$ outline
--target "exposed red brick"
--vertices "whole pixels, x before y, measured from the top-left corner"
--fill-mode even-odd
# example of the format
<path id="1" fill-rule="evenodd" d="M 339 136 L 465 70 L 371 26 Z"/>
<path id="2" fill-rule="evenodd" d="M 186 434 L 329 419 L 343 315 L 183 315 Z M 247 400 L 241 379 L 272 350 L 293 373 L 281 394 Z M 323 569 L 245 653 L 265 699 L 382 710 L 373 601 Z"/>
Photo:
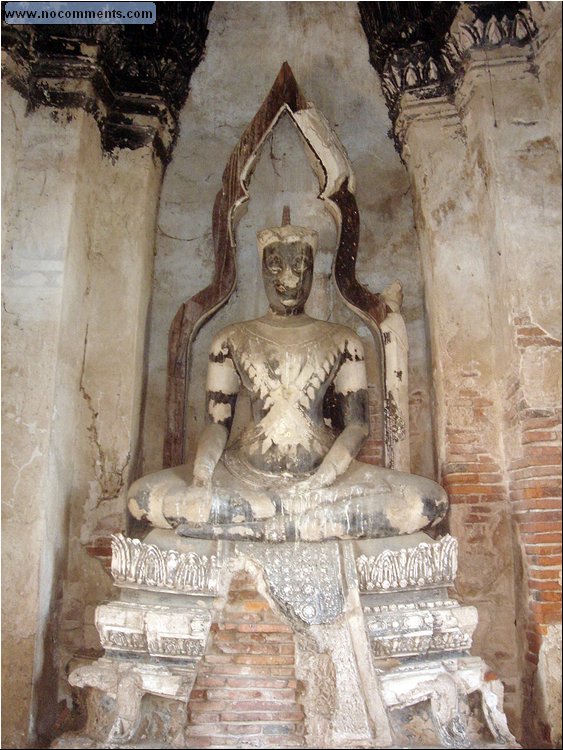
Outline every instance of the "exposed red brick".
<path id="1" fill-rule="evenodd" d="M 561 618 L 562 608 L 561 603 L 541 602 L 532 601 L 530 604 L 530 609 L 532 613 L 539 615 L 543 623 L 548 623 L 553 622 Z"/>
<path id="2" fill-rule="evenodd" d="M 543 580 L 559 580 L 560 575 L 562 571 L 557 567 L 550 568 L 538 567 L 531 567 L 529 574 L 530 584 L 534 581 Z"/>
<path id="3" fill-rule="evenodd" d="M 244 689 L 239 688 L 235 690 L 230 686 L 223 689 L 220 688 L 208 691 L 209 700 L 224 700 L 233 701 L 234 695 L 238 701 L 248 701 L 252 700 L 265 701 L 275 701 L 277 706 L 280 701 L 295 701 L 296 695 L 295 690 L 286 688 L 278 689 L 266 689 L 260 688 L 258 689 L 254 686 Z M 234 704 L 232 704 L 233 708 L 234 711 Z"/>
<path id="4" fill-rule="evenodd" d="M 294 731 L 298 729 L 298 725 L 302 722 L 304 717 L 301 709 L 281 708 L 279 710 L 271 711 L 263 711 L 241 712 L 242 711 L 226 712 L 220 715 L 220 721 L 228 723 L 237 722 L 254 722 L 262 724 L 273 722 L 291 722 L 296 725 Z"/>
<path id="5" fill-rule="evenodd" d="M 187 745 L 193 747 L 239 747 L 243 740 L 257 746 L 286 748 L 303 746 L 304 724 L 303 708 L 297 701 L 299 686 L 294 670 L 295 648 L 291 629 L 258 593 L 251 578 L 241 574 L 233 583 L 220 623 L 214 623 L 208 652 L 202 660 L 188 707 L 189 724 Z"/>
<path id="6" fill-rule="evenodd" d="M 552 497 L 556 497 L 561 495 L 561 482 L 557 482 L 542 480 L 544 481 L 539 481 L 534 485 L 526 487 L 519 486 L 519 487 L 511 492 L 511 497 L 517 500 L 529 498 Z"/>
<path id="7" fill-rule="evenodd" d="M 226 678 L 202 674 L 198 676 L 198 684 L 200 688 L 215 687 L 222 686 L 226 684 Z M 193 697 L 194 691 L 192 690 L 191 696 Z"/>
<path id="8" fill-rule="evenodd" d="M 561 543 L 561 534 L 555 530 L 552 532 L 521 532 L 521 537 L 526 544 L 540 544 Z"/>
<path id="9" fill-rule="evenodd" d="M 523 537 L 525 533 L 540 534 L 555 535 L 555 539 L 561 538 L 562 525 L 561 521 L 554 523 L 550 521 L 532 520 L 524 520 L 520 519 L 520 529 Z M 541 515 L 538 516 L 541 520 Z"/>
<path id="10" fill-rule="evenodd" d="M 562 486 L 561 476 L 555 476 L 552 474 L 545 476 L 538 474 L 537 476 L 533 476 L 529 478 L 512 478 L 512 485 L 516 490 L 541 486 L 550 486 L 555 488 L 555 492 L 560 494 Z"/>
<path id="11" fill-rule="evenodd" d="M 543 590 L 539 591 L 532 591 L 532 598 L 536 601 L 540 602 L 544 602 L 559 603 L 560 607 L 558 612 L 561 612 L 561 605 L 562 599 L 561 590 L 558 591 Z"/>
<path id="12" fill-rule="evenodd" d="M 281 689 L 288 688 L 295 689 L 297 686 L 297 681 L 295 680 L 279 678 L 275 679 L 269 678 L 262 678 L 258 681 L 255 677 L 249 678 L 229 678 L 226 680 L 226 684 L 231 687 L 240 688 L 247 688 L 259 685 L 261 690 L 263 688 Z"/>
<path id="13" fill-rule="evenodd" d="M 495 462 L 490 460 L 490 457 L 480 455 L 479 460 L 465 461 L 450 461 L 444 465 L 443 472 L 443 476 L 453 473 L 464 473 L 471 472 L 482 473 L 480 472 L 495 473 L 500 472 L 500 466 Z"/>
<path id="14" fill-rule="evenodd" d="M 220 721 L 220 713 L 214 713 L 206 710 L 204 711 L 198 711 L 191 708 L 187 713 L 189 725 L 204 725 L 215 724 Z"/>
<path id="15" fill-rule="evenodd" d="M 560 498 L 530 498 L 526 500 L 513 503 L 514 512 L 519 515 L 526 512 L 536 512 L 553 511 L 557 512 L 561 505 L 561 501 Z"/>
<path id="16" fill-rule="evenodd" d="M 235 626 L 238 631 L 243 632 L 270 633 L 291 633 L 291 629 L 288 625 L 282 624 L 261 622 L 251 623 L 245 623 Z"/>
<path id="17" fill-rule="evenodd" d="M 499 495 L 499 489 L 498 485 L 472 484 L 468 484 L 466 485 L 462 484 L 452 487 L 452 491 L 459 495 L 464 494 L 487 495 Z M 503 499 L 502 494 L 499 499 Z"/>
<path id="18" fill-rule="evenodd" d="M 533 653 L 539 653 L 540 648 L 542 639 L 540 633 L 533 631 L 526 632 L 526 637 L 529 651 Z"/>
<path id="19" fill-rule="evenodd" d="M 525 544 L 525 550 L 527 555 L 539 555 L 562 554 L 562 547 L 561 540 L 558 539 L 559 543 L 549 544 Z"/>

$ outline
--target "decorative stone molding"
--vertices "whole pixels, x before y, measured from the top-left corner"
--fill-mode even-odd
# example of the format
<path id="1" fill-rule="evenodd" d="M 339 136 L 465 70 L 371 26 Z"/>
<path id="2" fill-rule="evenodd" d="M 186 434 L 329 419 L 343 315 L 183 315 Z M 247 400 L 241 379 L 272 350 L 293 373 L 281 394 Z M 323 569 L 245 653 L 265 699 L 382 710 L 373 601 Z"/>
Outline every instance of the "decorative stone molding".
<path id="1" fill-rule="evenodd" d="M 47 106 L 56 110 L 81 108 L 93 114 L 100 128 L 104 150 L 108 152 L 123 148 L 133 149 L 150 144 L 165 163 L 170 157 L 176 134 L 179 113 L 187 97 L 191 75 L 201 60 L 207 35 L 207 23 L 212 2 L 178 3 L 159 4 L 156 23 L 144 25 L 41 25 L 18 26 L 9 24 L 2 25 L 3 56 L 3 75 L 28 101 L 30 107 Z"/>
<path id="2" fill-rule="evenodd" d="M 145 588 L 162 592 L 188 594 L 200 594 L 214 595 L 217 590 L 217 556 L 201 556 L 194 552 L 180 552 L 176 550 L 162 550 L 154 544 L 146 544 L 137 539 L 129 538 L 120 533 L 112 536 L 112 552 L 111 573 L 117 586 L 139 588 Z"/>
<path id="3" fill-rule="evenodd" d="M 80 666 L 69 675 L 70 684 L 79 688 L 92 687 L 116 700 L 116 717 L 104 747 L 118 747 L 133 739 L 139 727 L 141 716 L 141 700 L 146 693 L 187 703 L 196 677 L 195 667 L 191 664 L 169 666 L 138 661 L 119 660 L 106 656 L 91 665 Z M 82 747 L 74 736 L 69 747 Z M 57 742 L 55 746 L 64 747 L 65 743 Z"/>
<path id="4" fill-rule="evenodd" d="M 272 606 L 286 614 L 296 652 L 295 674 L 304 684 L 303 704 L 306 710 L 305 747 L 402 746 L 402 727 L 395 737 L 391 719 L 394 710 L 430 702 L 430 720 L 424 711 L 414 712 L 414 721 L 429 723 L 440 747 L 470 747 L 481 719 L 466 721 L 467 694 L 480 692 L 487 727 L 501 746 L 516 747 L 502 711 L 502 684 L 489 672 L 482 660 L 467 655 L 477 622 L 477 610 L 449 599 L 444 588 L 454 582 L 457 565 L 457 541 L 448 535 L 439 542 L 419 542 L 408 549 L 388 549 L 372 557 L 356 557 L 353 542 L 283 543 L 236 542 L 221 549 L 214 596 L 194 599 L 189 591 L 175 589 L 173 571 L 192 554 L 158 547 L 118 535 L 113 540 L 113 571 L 122 599 L 98 606 L 95 620 L 106 655 L 93 664 L 78 667 L 69 675 L 72 686 L 91 686 L 115 699 L 115 718 L 105 746 L 137 746 L 143 713 L 142 698 L 148 693 L 184 703 L 189 701 L 200 659 L 209 658 L 211 624 L 229 598 L 234 571 L 248 571 L 268 592 Z M 250 663 L 259 665 L 287 663 L 285 652 L 252 651 L 253 633 L 259 649 L 270 643 L 271 623 L 258 621 L 253 613 L 244 623 L 244 655 L 250 659 L 234 663 L 245 671 Z M 171 606 L 171 592 L 187 595 Z M 236 651 L 236 643 L 228 638 L 226 654 Z M 197 738 L 199 725 L 196 719 L 189 730 Z M 464 710 L 459 723 L 454 722 L 459 707 Z M 57 747 L 76 746 L 57 743 Z"/>
<path id="5" fill-rule="evenodd" d="M 423 98 L 442 94 L 440 87 L 453 81 L 453 77 L 459 72 L 465 56 L 470 49 L 478 47 L 497 47 L 505 44 L 520 45 L 529 43 L 538 30 L 529 11 L 523 8 L 510 19 L 506 14 L 499 20 L 494 14 L 485 22 L 478 18 L 469 23 L 460 23 L 458 29 L 447 35 L 439 57 L 433 58 L 424 47 L 415 47 L 397 52 L 387 60 L 382 76 L 382 86 L 390 110 L 394 110 L 402 92 L 410 90 L 419 90 Z"/>
<path id="6" fill-rule="evenodd" d="M 102 647 L 110 652 L 125 653 L 183 660 L 197 658 L 203 654 L 211 622 L 210 614 L 202 608 L 174 608 L 161 605 L 154 607 L 149 604 L 142 604 L 120 601 L 98 606 L 96 610 L 96 627 L 99 633 Z"/>
<path id="7" fill-rule="evenodd" d="M 429 602 L 411 603 L 404 608 L 375 613 L 365 609 L 366 625 L 373 655 L 377 658 L 386 657 L 403 657 L 455 651 L 467 651 L 472 646 L 472 635 L 477 624 L 477 610 L 473 607 L 460 607 L 456 602 L 448 601 L 446 606 L 436 607 L 429 607 Z"/>
<path id="8" fill-rule="evenodd" d="M 458 547 L 457 540 L 447 534 L 438 542 L 431 544 L 424 542 L 411 549 L 385 550 L 376 556 L 370 557 L 363 555 L 357 558 L 356 563 L 360 592 L 365 593 L 385 593 L 410 589 L 420 589 L 452 586 L 457 572 Z"/>
<path id="9" fill-rule="evenodd" d="M 327 542 L 321 545 L 311 544 L 268 545 L 251 543 L 237 546 L 237 554 L 247 556 L 259 563 L 263 568 L 265 573 L 264 577 L 274 599 L 290 620 L 309 625 L 315 625 L 332 621 L 342 613 L 344 608 L 344 597 L 342 589 L 339 548 L 337 542 Z"/>
<path id="10" fill-rule="evenodd" d="M 360 13 L 370 49 L 370 60 L 381 77 L 382 88 L 393 124 L 397 121 L 402 95 L 408 93 L 424 100 L 448 96 L 453 93 L 470 52 L 477 48 L 492 50 L 505 45 L 524 48 L 537 36 L 538 28 L 527 3 L 503 4 L 500 16 L 496 3 L 412 3 L 393 19 L 387 18 L 381 8 L 375 8 L 384 4 L 359 2 Z M 401 132 L 395 132 L 397 146 L 402 146 Z"/>

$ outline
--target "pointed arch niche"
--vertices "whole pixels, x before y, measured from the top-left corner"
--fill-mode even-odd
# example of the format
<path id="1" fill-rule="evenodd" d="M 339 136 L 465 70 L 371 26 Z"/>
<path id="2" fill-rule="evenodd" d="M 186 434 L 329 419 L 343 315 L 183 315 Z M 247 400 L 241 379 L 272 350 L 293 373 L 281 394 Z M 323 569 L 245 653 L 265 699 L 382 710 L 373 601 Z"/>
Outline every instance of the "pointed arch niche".
<path id="1" fill-rule="evenodd" d="M 216 198 L 213 213 L 214 274 L 210 284 L 181 305 L 172 323 L 169 335 L 166 404 L 167 415 L 163 461 L 165 468 L 185 463 L 187 454 L 187 412 L 188 378 L 194 340 L 203 325 L 231 300 L 237 289 L 237 226 L 247 210 L 251 191 L 250 184 L 265 145 L 279 124 L 291 122 L 299 135 L 309 162 L 318 182 L 316 211 L 330 214 L 336 231 L 335 241 L 331 243 L 335 249 L 329 262 L 337 290 L 346 306 L 361 317 L 372 333 L 378 347 L 380 340 L 379 326 L 386 316 L 386 306 L 380 294 L 372 293 L 358 282 L 355 271 L 359 239 L 359 215 L 354 192 L 354 176 L 346 152 L 324 117 L 301 93 L 289 65 L 285 61 L 269 93 L 232 153 L 224 170 L 221 189 Z M 278 195 L 274 200 L 272 219 L 262 225 L 280 224 L 284 195 Z M 291 206 L 293 223 L 306 222 Z"/>

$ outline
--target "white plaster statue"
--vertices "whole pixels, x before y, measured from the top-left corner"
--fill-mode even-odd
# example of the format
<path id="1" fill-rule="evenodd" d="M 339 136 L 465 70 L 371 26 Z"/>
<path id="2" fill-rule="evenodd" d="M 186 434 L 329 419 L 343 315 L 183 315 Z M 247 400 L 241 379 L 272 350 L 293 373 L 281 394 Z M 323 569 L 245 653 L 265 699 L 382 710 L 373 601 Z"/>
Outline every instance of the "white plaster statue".
<path id="1" fill-rule="evenodd" d="M 396 280 L 380 294 L 386 304 L 387 315 L 380 325 L 385 353 L 385 408 L 386 430 L 386 465 L 394 469 L 408 472 L 410 468 L 409 411 L 408 372 L 408 341 L 406 325 L 400 310 L 403 299 L 402 284 Z"/>
<path id="2" fill-rule="evenodd" d="M 129 492 L 129 507 L 135 518 L 147 518 L 154 527 L 173 528 L 180 534 L 193 537 L 276 541 L 369 538 L 409 534 L 436 524 L 445 514 L 448 502 L 444 489 L 429 479 L 358 462 L 354 458 L 368 433 L 367 381 L 362 342 L 350 328 L 308 317 L 303 310 L 311 288 L 317 233 L 287 224 L 257 233 L 269 310 L 262 318 L 227 326 L 216 335 L 211 347 L 207 381 L 207 424 L 199 442 L 193 469 L 186 465 L 149 475 L 135 482 Z M 236 440 L 228 444 L 239 389 L 249 390 L 252 407 L 252 420 Z"/>

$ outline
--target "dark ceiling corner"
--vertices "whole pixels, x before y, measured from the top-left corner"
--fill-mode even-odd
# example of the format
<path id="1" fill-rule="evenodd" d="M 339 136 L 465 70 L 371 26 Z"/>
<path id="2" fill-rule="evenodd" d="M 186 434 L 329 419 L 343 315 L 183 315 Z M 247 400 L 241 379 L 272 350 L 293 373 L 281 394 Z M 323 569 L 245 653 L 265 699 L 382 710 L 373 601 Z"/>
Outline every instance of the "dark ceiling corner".
<path id="1" fill-rule="evenodd" d="M 533 38 L 537 30 L 527 2 L 406 2 L 358 2 L 361 21 L 368 42 L 370 62 L 379 75 L 391 120 L 395 124 L 402 93 L 407 91 L 422 99 L 451 95 L 470 49 L 476 47 L 490 48 L 505 45 L 526 45 Z M 462 5 L 468 10 L 453 31 L 452 25 Z M 401 153 L 397 135 L 392 129 L 389 133 Z"/>
<path id="2" fill-rule="evenodd" d="M 169 160 L 177 134 L 178 116 L 188 96 L 191 77 L 203 57 L 208 31 L 207 25 L 213 2 L 158 2 L 157 19 L 153 25 L 20 25 L 2 24 L 2 48 L 9 53 L 14 64 L 3 69 L 3 76 L 27 99 L 29 107 L 48 106 L 56 109 L 81 107 L 94 114 L 100 127 L 104 149 L 109 152 L 122 148 L 136 148 L 152 142 L 163 161 Z M 89 80 L 93 94 L 87 95 L 71 85 L 60 87 L 60 80 L 71 82 L 78 79 Z M 143 116 L 143 124 L 134 121 L 136 115 Z M 145 125 L 147 116 L 153 119 L 153 124 Z"/>
<path id="3" fill-rule="evenodd" d="M 412 48 L 417 45 L 424 45 L 431 54 L 438 56 L 459 7 L 460 2 L 404 2 L 358 2 L 362 25 L 368 41 L 371 63 L 378 73 L 382 73 L 388 59 L 395 53 Z"/>

